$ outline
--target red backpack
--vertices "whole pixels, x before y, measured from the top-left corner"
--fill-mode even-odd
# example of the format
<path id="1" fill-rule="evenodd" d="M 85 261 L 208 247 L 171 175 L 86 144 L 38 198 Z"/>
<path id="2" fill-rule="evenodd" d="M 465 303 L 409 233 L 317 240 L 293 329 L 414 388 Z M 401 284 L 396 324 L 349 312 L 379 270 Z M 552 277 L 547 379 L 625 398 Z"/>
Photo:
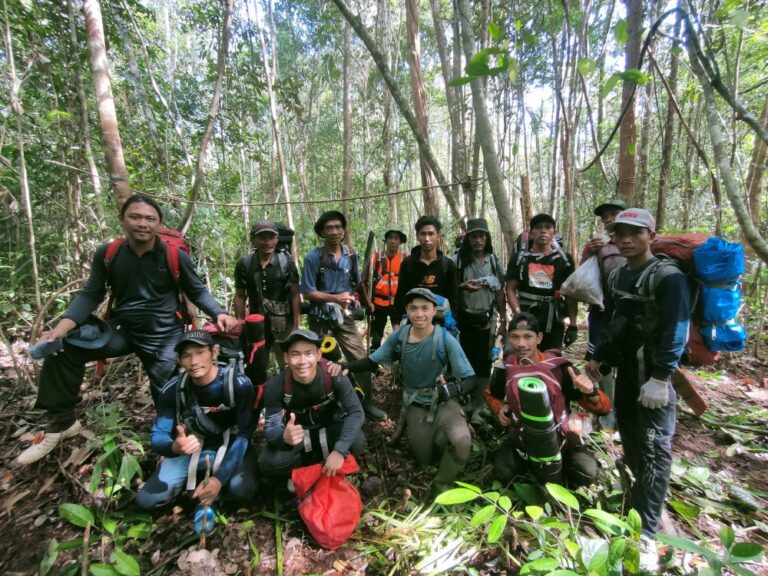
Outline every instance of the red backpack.
<path id="1" fill-rule="evenodd" d="M 291 473 L 297 496 L 301 501 L 297 510 L 310 533 L 317 543 L 324 548 L 334 550 L 346 542 L 354 531 L 361 517 L 362 503 L 358 490 L 344 476 L 358 472 L 359 468 L 353 455 L 349 454 L 334 477 L 322 474 L 322 463 L 294 469 Z"/>
<path id="2" fill-rule="evenodd" d="M 528 365 L 518 365 L 505 361 L 507 382 L 506 391 L 506 400 L 509 407 L 511 419 L 515 428 L 521 429 L 521 411 L 519 391 L 517 384 L 522 378 L 533 377 L 542 380 L 546 385 L 555 424 L 564 435 L 568 430 L 568 417 L 567 403 L 560 383 L 554 375 L 552 370 L 571 363 L 568 359 L 561 357 L 556 351 L 547 351 L 543 353 L 545 358 L 543 361 Z"/>

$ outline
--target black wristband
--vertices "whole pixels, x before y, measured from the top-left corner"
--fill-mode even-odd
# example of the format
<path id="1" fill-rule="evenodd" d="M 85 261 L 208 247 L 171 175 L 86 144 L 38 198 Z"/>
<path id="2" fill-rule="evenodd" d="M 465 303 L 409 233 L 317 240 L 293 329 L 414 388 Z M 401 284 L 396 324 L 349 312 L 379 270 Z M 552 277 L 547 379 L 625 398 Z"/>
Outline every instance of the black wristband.
<path id="1" fill-rule="evenodd" d="M 593 390 L 588 394 L 584 394 L 589 398 L 594 398 L 599 397 L 599 389 L 597 385 L 598 384 L 593 384 Z"/>

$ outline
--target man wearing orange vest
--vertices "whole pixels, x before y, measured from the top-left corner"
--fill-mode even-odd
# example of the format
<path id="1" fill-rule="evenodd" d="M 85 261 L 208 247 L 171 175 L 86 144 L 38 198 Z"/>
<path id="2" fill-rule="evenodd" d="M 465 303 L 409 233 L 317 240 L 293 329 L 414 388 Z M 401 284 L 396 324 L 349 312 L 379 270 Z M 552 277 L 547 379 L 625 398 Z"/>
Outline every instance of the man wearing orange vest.
<path id="1" fill-rule="evenodd" d="M 399 328 L 401 317 L 395 311 L 394 302 L 397 291 L 401 265 L 404 255 L 400 250 L 402 244 L 406 243 L 407 237 L 400 227 L 390 224 L 384 234 L 384 240 L 386 244 L 386 252 L 376 252 L 373 257 L 373 303 L 374 307 L 371 328 L 371 353 L 380 347 L 387 321 L 389 318 L 393 332 Z"/>

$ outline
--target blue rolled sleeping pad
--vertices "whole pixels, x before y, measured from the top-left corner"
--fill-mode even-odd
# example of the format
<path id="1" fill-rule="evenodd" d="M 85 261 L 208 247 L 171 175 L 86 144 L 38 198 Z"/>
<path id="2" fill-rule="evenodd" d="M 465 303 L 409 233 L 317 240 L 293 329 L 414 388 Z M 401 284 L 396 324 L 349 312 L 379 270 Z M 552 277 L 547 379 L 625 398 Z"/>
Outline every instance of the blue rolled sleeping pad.
<path id="1" fill-rule="evenodd" d="M 531 472 L 538 481 L 542 483 L 550 482 L 562 484 L 562 460 L 559 436 L 550 404 L 548 391 L 544 382 L 538 378 L 532 377 L 524 377 L 518 383 L 523 439 L 528 455 Z"/>

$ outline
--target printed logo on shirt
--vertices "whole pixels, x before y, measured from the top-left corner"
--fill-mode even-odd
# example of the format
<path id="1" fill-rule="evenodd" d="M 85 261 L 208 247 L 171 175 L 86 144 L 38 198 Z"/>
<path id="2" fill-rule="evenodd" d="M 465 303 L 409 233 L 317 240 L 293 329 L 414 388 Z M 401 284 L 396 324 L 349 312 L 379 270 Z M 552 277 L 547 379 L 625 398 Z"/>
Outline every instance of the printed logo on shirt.
<path id="1" fill-rule="evenodd" d="M 437 279 L 436 275 L 432 274 L 431 275 L 427 275 L 423 277 L 421 284 L 422 287 L 428 287 L 435 286 L 437 283 Z"/>
<path id="2" fill-rule="evenodd" d="M 530 263 L 528 270 L 528 282 L 530 287 L 543 290 L 553 290 L 554 286 L 554 282 L 553 282 L 555 270 L 554 265 L 548 264 Z"/>

